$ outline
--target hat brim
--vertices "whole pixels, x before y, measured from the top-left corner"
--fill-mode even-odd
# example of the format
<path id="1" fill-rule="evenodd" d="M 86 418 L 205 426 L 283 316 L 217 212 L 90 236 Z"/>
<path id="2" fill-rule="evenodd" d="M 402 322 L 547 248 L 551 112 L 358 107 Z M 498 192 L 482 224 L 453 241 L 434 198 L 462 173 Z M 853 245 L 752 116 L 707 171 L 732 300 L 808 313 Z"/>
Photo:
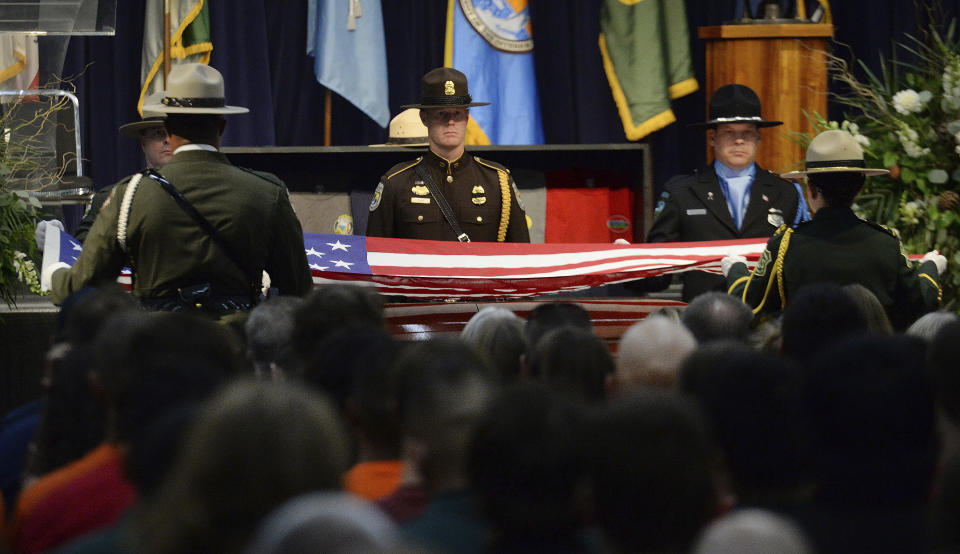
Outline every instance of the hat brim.
<path id="1" fill-rule="evenodd" d="M 249 113 L 249 108 L 237 106 L 209 107 L 172 107 L 161 104 L 143 105 L 143 110 L 167 114 L 221 114 L 225 115 L 230 114 L 238 114 Z"/>
<path id="2" fill-rule="evenodd" d="M 688 124 L 687 128 L 703 128 L 710 129 L 715 128 L 721 124 L 738 124 L 742 123 L 753 124 L 760 128 L 765 128 L 783 125 L 783 121 L 747 119 L 725 119 L 723 120 L 712 120 L 704 122 Z"/>
<path id="3" fill-rule="evenodd" d="M 403 109 L 415 108 L 422 109 L 437 109 L 455 107 L 470 107 L 490 105 L 490 102 L 470 102 L 472 103 L 460 104 L 429 105 L 421 104 L 412 104 L 399 106 Z"/>
<path id="4" fill-rule="evenodd" d="M 119 133 L 123 136 L 129 138 L 139 138 L 141 131 L 152 128 L 162 127 L 164 126 L 164 122 L 162 118 L 154 118 L 156 119 L 142 120 L 125 124 L 119 127 Z"/>
<path id="5" fill-rule="evenodd" d="M 888 175 L 890 170 L 882 169 L 861 168 L 847 167 L 825 167 L 801 171 L 797 171 L 781 174 L 779 175 L 785 179 L 793 179 L 813 175 L 829 173 L 859 173 L 865 176 L 871 176 Z"/>

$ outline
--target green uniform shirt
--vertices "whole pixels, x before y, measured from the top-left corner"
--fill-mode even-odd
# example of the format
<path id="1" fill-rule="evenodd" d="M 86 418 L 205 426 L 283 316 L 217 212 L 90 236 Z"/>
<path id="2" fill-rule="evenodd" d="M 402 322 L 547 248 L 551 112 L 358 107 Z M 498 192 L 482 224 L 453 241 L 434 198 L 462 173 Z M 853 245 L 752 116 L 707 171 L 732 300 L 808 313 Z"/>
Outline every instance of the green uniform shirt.
<path id="1" fill-rule="evenodd" d="M 199 226 L 155 180 L 145 177 L 141 180 L 130 206 L 125 253 L 118 241 L 118 219 L 130 177 L 116 185 L 90 229 L 80 257 L 72 268 L 56 271 L 52 277 L 53 300 L 58 304 L 77 289 L 105 280 L 115 280 L 123 266 L 128 265 L 133 269 L 133 293 L 140 298 L 160 298 L 175 295 L 180 287 L 209 283 L 215 295 L 251 295 L 251 283 L 259 283 L 262 270 L 271 276 L 271 285 L 284 294 L 300 295 L 311 289 L 312 280 L 304 248 L 302 231 L 282 181 L 270 174 L 254 173 L 232 166 L 222 153 L 199 150 L 188 150 L 176 153 L 161 172 L 210 223 L 242 258 L 245 267 L 243 273 Z"/>

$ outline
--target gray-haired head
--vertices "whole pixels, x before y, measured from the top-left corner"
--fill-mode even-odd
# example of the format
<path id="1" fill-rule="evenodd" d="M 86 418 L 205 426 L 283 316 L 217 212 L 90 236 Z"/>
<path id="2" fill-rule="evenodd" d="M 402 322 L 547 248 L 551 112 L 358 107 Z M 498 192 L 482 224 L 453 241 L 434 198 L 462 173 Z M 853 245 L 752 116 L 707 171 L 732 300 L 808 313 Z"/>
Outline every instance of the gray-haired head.
<path id="1" fill-rule="evenodd" d="M 694 554 L 764 554 L 774 552 L 781 554 L 808 554 L 814 552 L 808 541 L 798 527 L 787 519 L 764 510 L 756 509 L 745 509 L 733 512 L 719 519 L 707 527 L 693 550 Z"/>
<path id="2" fill-rule="evenodd" d="M 681 321 L 691 332 L 700 344 L 714 340 L 725 340 L 729 339 L 747 343 L 750 335 L 752 322 L 754 318 L 752 310 L 738 298 L 718 291 L 713 291 L 698 296 L 685 308 L 681 316 Z"/>

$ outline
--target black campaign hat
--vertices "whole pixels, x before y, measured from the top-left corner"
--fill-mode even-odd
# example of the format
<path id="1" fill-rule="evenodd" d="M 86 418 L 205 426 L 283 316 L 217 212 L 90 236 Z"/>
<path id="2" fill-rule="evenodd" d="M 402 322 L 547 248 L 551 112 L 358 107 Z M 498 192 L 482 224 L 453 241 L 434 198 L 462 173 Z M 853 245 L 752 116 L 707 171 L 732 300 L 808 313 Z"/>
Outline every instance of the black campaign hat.
<path id="1" fill-rule="evenodd" d="M 421 83 L 421 104 L 402 105 L 401 108 L 418 108 L 423 109 L 453 107 L 468 107 L 489 105 L 489 102 L 473 102 L 468 90 L 467 78 L 463 73 L 453 68 L 442 67 L 431 70 L 423 77 Z"/>
<path id="2" fill-rule="evenodd" d="M 762 119 L 761 110 L 761 104 L 759 98 L 753 90 L 747 86 L 736 84 L 729 84 L 721 87 L 714 92 L 710 99 L 709 108 L 709 120 L 703 123 L 690 124 L 689 127 L 696 127 L 715 128 L 718 124 L 731 123 L 749 123 L 754 124 L 758 127 L 769 127 L 782 125 L 783 121 L 770 121 Z"/>

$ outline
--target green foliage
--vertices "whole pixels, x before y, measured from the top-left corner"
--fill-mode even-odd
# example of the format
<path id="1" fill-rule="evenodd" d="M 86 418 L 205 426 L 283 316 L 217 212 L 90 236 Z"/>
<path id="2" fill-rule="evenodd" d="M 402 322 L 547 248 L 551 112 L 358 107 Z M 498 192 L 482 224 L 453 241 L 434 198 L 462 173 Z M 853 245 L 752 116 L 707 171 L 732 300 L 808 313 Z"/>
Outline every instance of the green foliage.
<path id="1" fill-rule="evenodd" d="M 960 206 L 940 197 L 960 190 L 960 42 L 957 37 L 955 20 L 944 24 L 939 5 L 920 2 L 917 10 L 927 18 L 918 35 L 910 35 L 902 42 L 895 42 L 892 59 L 880 58 L 880 74 L 873 73 L 860 59 L 850 63 L 836 56 L 828 55 L 832 78 L 844 84 L 850 92 L 832 99 L 846 108 L 844 122 L 826 121 L 820 114 L 806 115 L 817 130 L 842 129 L 852 134 L 862 146 L 868 167 L 883 167 L 891 170 L 890 176 L 870 177 L 854 208 L 861 216 L 898 230 L 906 250 L 912 254 L 937 249 L 948 258 L 948 270 L 942 277 L 945 307 L 960 308 Z M 805 146 L 813 138 L 801 133 L 789 133 L 792 139 Z M 898 54 L 906 53 L 913 61 L 909 63 L 897 59 Z"/>

